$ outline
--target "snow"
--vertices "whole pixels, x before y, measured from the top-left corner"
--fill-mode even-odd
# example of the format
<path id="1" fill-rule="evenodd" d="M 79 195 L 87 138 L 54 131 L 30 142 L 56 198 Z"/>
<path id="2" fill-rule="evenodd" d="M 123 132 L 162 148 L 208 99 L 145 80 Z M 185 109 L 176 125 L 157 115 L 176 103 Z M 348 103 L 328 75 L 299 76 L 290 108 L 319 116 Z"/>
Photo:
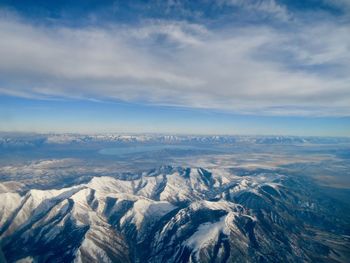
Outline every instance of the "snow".
<path id="1" fill-rule="evenodd" d="M 116 179 L 112 177 L 109 177 L 105 176 L 103 177 L 95 177 L 87 184 L 85 185 L 87 186 L 98 191 L 102 193 L 133 193 L 133 181 L 121 180 Z"/>
<path id="2" fill-rule="evenodd" d="M 153 221 L 160 218 L 164 215 L 168 213 L 176 208 L 175 206 L 167 202 L 163 201 L 157 202 L 149 200 L 144 199 L 140 199 L 134 203 L 133 209 L 129 210 L 126 214 L 121 220 L 121 224 L 123 224 L 130 220 L 131 220 L 131 222 L 135 224 L 137 230 L 140 230 L 145 220 L 150 219 Z"/>
<path id="3" fill-rule="evenodd" d="M 1 199 L 0 206 L 0 226 L 2 226 L 20 204 L 22 199 L 21 196 L 17 193 L 3 193 L 1 194 L 0 195 L 0 201 Z"/>
<path id="4" fill-rule="evenodd" d="M 208 189 L 208 188 L 204 183 L 201 175 L 199 174 L 201 173 L 199 169 L 191 169 L 190 178 L 190 183 L 192 188 L 197 190 L 198 191 L 207 191 Z"/>
<path id="5" fill-rule="evenodd" d="M 144 177 L 140 180 L 135 181 L 135 184 L 139 185 L 139 184 L 143 186 L 138 192 L 137 190 L 137 194 L 148 198 L 152 198 L 159 186 L 163 181 L 164 180 L 163 175 L 157 175 L 159 176 L 149 177 Z"/>
<path id="6" fill-rule="evenodd" d="M 177 172 L 176 173 L 168 175 L 166 175 L 167 182 L 166 186 L 160 196 L 160 200 L 173 201 L 179 200 L 178 201 L 194 200 L 198 199 L 198 193 L 197 193 L 191 189 L 190 184 L 188 181 Z"/>
<path id="7" fill-rule="evenodd" d="M 37 262 L 33 259 L 34 258 L 29 256 L 27 257 L 26 257 L 16 261 L 15 263 L 32 263 Z"/>
<path id="8" fill-rule="evenodd" d="M 81 251 L 83 251 L 88 254 L 91 255 L 91 258 L 99 259 L 99 262 L 112 263 L 111 259 L 110 259 L 105 251 L 99 247 L 91 240 L 87 238 L 85 238 L 77 254 L 77 256 L 74 262 L 81 263 L 83 262 L 81 256 Z"/>
<path id="9" fill-rule="evenodd" d="M 189 247 L 198 252 L 200 249 L 212 244 L 216 242 L 218 238 L 220 233 L 223 233 L 227 235 L 229 234 L 229 230 L 225 223 L 225 220 L 226 216 L 222 216 L 219 221 L 213 223 L 209 222 L 200 225 L 197 230 L 190 238 L 186 240 L 184 244 Z"/>
<path id="10" fill-rule="evenodd" d="M 62 213 L 62 214 L 66 212 L 68 209 L 69 203 L 68 205 L 68 200 L 63 200 L 63 201 L 59 203 L 50 209 L 50 211 L 39 221 L 34 224 L 33 227 L 37 227 L 40 225 L 44 225 L 55 217 L 57 214 Z M 63 225 L 63 222 L 57 225 Z"/>
<path id="11" fill-rule="evenodd" d="M 77 187 L 70 188 L 65 188 L 58 190 L 39 190 L 33 189 L 27 192 L 27 193 L 21 200 L 21 204 L 22 206 L 11 222 L 10 226 L 3 235 L 4 236 L 10 235 L 18 226 L 25 224 L 29 222 L 33 216 L 38 215 L 46 211 L 48 211 L 52 208 L 54 204 L 53 200 L 63 200 L 71 196 L 75 192 L 80 189 Z"/>
<path id="12" fill-rule="evenodd" d="M 194 202 L 190 205 L 191 209 L 196 210 L 202 209 L 205 208 L 212 210 L 223 210 L 228 211 L 237 210 L 238 207 L 240 207 L 240 205 L 230 202 L 228 202 L 223 200 L 219 201 L 215 201 L 215 202 L 203 200 L 203 201 Z"/>

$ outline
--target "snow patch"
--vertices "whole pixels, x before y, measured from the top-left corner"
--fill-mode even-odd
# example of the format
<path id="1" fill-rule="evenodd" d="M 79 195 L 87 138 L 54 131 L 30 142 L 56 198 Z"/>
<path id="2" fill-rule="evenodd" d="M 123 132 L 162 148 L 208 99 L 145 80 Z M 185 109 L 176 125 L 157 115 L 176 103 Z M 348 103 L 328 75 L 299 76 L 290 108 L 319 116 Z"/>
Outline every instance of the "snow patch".
<path id="1" fill-rule="evenodd" d="M 218 239 L 220 233 L 227 235 L 229 234 L 229 230 L 225 222 L 226 216 L 222 216 L 219 221 L 212 223 L 208 222 L 200 225 L 197 230 L 190 238 L 186 240 L 184 244 L 192 249 L 196 252 L 197 252 L 197 257 L 199 250 L 208 246 L 216 243 Z"/>

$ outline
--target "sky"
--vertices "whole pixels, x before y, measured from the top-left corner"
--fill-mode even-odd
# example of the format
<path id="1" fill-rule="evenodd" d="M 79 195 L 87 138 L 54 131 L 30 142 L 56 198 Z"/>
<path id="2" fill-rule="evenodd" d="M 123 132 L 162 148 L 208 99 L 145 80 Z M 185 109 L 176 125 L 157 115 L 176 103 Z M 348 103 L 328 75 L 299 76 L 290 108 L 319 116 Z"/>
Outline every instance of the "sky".
<path id="1" fill-rule="evenodd" d="M 74 132 L 93 133 L 110 132 L 141 133 L 145 132 L 195 134 L 267 134 L 342 136 L 350 136 L 350 0 L 219 0 L 185 1 L 169 0 L 131 1 L 63 0 L 59 1 L 29 0 L 0 0 L 0 131 L 47 132 Z"/>

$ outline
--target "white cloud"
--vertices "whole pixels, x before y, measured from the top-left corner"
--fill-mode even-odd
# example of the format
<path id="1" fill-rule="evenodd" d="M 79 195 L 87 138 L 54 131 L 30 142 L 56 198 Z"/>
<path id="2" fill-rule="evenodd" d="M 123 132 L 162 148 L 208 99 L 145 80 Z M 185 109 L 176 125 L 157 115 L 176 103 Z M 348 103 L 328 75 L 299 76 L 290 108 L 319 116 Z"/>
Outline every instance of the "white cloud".
<path id="1" fill-rule="evenodd" d="M 238 7 L 252 14 L 252 15 L 267 16 L 271 17 L 285 21 L 289 20 L 290 16 L 286 7 L 280 4 L 276 3 L 276 1 L 274 0 L 221 0 L 223 4 L 230 5 L 236 7 Z"/>
<path id="2" fill-rule="evenodd" d="M 350 75 L 350 29 L 345 25 L 323 22 L 311 26 L 305 25 L 283 30 L 267 26 L 248 26 L 233 28 L 210 29 L 202 25 L 168 21 L 147 21 L 142 25 L 134 26 L 130 25 L 103 27 L 70 28 L 61 26 L 52 27 L 36 26 L 8 17 L 0 20 L 0 93 L 28 97 L 64 97 L 94 99 L 112 99 L 188 107 L 211 108 L 242 113 L 282 115 L 289 114 L 318 115 L 350 115 Z"/>

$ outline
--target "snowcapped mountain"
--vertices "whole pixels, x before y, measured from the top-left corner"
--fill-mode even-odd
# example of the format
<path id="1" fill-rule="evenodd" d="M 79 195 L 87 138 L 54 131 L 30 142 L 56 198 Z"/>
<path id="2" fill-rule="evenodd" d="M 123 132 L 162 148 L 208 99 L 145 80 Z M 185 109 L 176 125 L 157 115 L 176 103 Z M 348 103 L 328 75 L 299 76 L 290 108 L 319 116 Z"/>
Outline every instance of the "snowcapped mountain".
<path id="1" fill-rule="evenodd" d="M 0 184 L 0 232 L 3 251 L 8 262 L 259 262 L 327 262 L 331 259 L 335 262 L 345 262 L 350 253 L 346 248 L 349 243 L 349 229 L 346 220 L 337 219 L 338 206 L 321 200 L 316 192 L 310 195 L 310 185 L 301 179 L 291 178 L 276 171 L 240 174 L 229 170 L 218 170 L 210 171 L 200 168 L 176 168 L 167 166 L 150 171 L 132 179 L 119 179 L 111 177 L 95 177 L 87 183 L 61 189 L 43 190 L 30 190 L 23 194 L 4 184 Z"/>
<path id="2" fill-rule="evenodd" d="M 226 144 L 244 143 L 255 144 L 276 145 L 311 144 L 331 144 L 350 143 L 349 138 L 331 137 L 309 137 L 287 136 L 243 136 L 217 135 L 213 136 L 203 135 L 159 135 L 153 134 L 145 135 L 101 134 L 88 135 L 80 134 L 29 134 L 13 135 L 4 133 L 0 133 L 0 149 L 8 150 L 11 149 L 27 149 L 38 148 L 50 145 L 65 145 L 69 144 L 78 145 L 114 143 L 118 144 L 149 143 L 159 143 L 180 144 L 184 143 L 199 144 Z"/>

